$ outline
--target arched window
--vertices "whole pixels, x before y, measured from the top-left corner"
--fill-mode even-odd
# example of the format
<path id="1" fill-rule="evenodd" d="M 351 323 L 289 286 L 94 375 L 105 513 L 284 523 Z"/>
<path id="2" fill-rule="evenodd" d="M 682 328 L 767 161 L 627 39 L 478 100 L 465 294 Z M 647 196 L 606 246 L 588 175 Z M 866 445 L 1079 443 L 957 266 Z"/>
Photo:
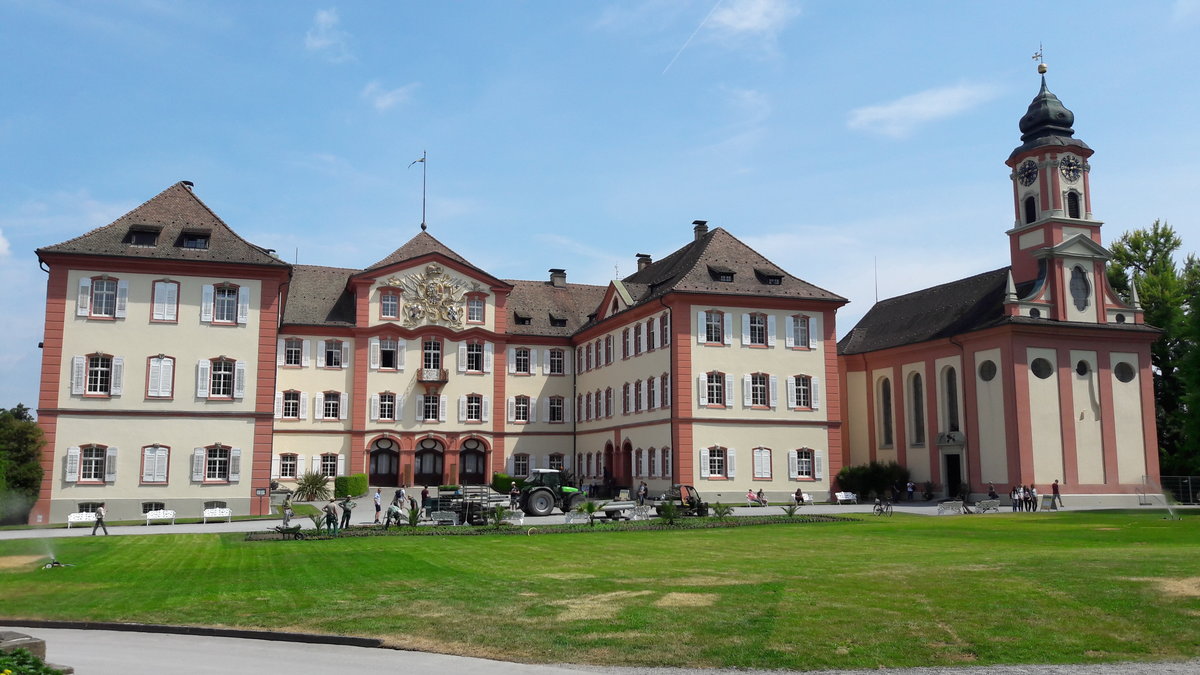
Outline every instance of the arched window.
<path id="1" fill-rule="evenodd" d="M 913 445 L 923 445 L 925 441 L 925 425 L 924 402 L 923 380 L 920 373 L 913 373 L 910 378 L 910 403 L 909 407 L 911 411 L 911 436 Z"/>
<path id="2" fill-rule="evenodd" d="M 880 445 L 883 447 L 891 447 L 893 443 L 892 393 L 889 378 L 883 378 L 880 382 L 879 390 L 880 428 L 881 441 Z"/>
<path id="3" fill-rule="evenodd" d="M 954 367 L 947 367 L 944 372 L 944 384 L 943 395 L 945 403 L 945 418 L 946 430 L 952 432 L 956 432 L 960 431 L 959 417 L 959 409 L 956 370 Z"/>
<path id="4" fill-rule="evenodd" d="M 1035 197 L 1029 196 L 1024 200 L 1025 222 L 1030 223 L 1034 222 L 1037 218 L 1037 209 Z"/>
<path id="5" fill-rule="evenodd" d="M 1080 199 L 1079 193 L 1073 191 L 1069 191 L 1066 196 L 1067 214 L 1069 218 L 1081 218 Z"/>

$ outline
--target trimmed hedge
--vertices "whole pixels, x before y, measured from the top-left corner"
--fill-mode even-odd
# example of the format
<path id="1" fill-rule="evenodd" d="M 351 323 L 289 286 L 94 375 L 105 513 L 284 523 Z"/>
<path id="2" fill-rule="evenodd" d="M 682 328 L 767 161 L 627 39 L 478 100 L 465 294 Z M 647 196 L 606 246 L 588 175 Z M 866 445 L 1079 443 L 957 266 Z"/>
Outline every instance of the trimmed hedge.
<path id="1" fill-rule="evenodd" d="M 359 497 L 367 494 L 369 487 L 368 478 L 366 474 L 355 474 L 347 476 L 339 476 L 335 478 L 335 498 L 350 497 Z"/>
<path id="2" fill-rule="evenodd" d="M 498 472 L 493 475 L 493 479 L 491 485 L 492 489 L 503 494 L 508 494 L 513 483 L 517 484 L 519 490 L 523 485 L 523 480 L 516 478 L 504 473 Z"/>

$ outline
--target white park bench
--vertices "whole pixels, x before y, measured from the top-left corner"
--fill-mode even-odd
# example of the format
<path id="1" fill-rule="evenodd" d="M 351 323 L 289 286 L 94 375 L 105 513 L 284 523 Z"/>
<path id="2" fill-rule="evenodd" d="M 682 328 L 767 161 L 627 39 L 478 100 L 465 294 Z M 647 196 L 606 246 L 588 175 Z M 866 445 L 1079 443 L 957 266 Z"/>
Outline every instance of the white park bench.
<path id="1" fill-rule="evenodd" d="M 504 522 L 519 526 L 523 525 L 525 513 L 518 509 L 508 511 L 503 520 Z"/>
<path id="2" fill-rule="evenodd" d="M 96 521 L 96 514 L 93 512 L 78 512 L 68 514 L 67 521 L 68 529 L 75 524 L 94 524 Z"/>
<path id="3" fill-rule="evenodd" d="M 852 492 L 836 492 L 834 495 L 835 499 L 838 504 L 849 503 L 857 504 L 859 502 L 856 494 Z"/>
<path id="4" fill-rule="evenodd" d="M 567 524 L 588 523 L 590 519 L 590 516 L 582 511 L 573 510 L 566 513 L 564 521 Z"/>
<path id="5" fill-rule="evenodd" d="M 975 503 L 976 513 L 985 513 L 989 511 L 993 511 L 999 513 L 1000 500 L 996 499 L 991 499 L 987 500 L 982 500 Z"/>
<path id="6" fill-rule="evenodd" d="M 202 510 L 202 523 L 206 524 L 209 519 L 219 520 L 224 518 L 227 522 L 231 522 L 232 510 L 228 508 L 210 508 Z"/>
<path id="7" fill-rule="evenodd" d="M 450 525 L 457 526 L 459 523 L 457 513 L 450 511 L 433 511 L 430 516 L 431 519 L 435 525 Z"/>
<path id="8" fill-rule="evenodd" d="M 963 515 L 963 501 L 947 501 L 939 503 L 938 508 L 938 514 L 949 513 Z"/>
<path id="9" fill-rule="evenodd" d="M 795 498 L 793 494 L 793 501 L 799 506 L 807 504 L 814 504 L 814 500 L 811 494 L 802 492 L 801 495 L 801 499 L 799 502 L 795 502 Z"/>
<path id="10" fill-rule="evenodd" d="M 173 525 L 176 517 L 176 512 L 173 510 L 161 509 L 163 510 L 152 510 L 145 513 L 146 525 L 149 526 L 152 520 L 169 520 Z"/>

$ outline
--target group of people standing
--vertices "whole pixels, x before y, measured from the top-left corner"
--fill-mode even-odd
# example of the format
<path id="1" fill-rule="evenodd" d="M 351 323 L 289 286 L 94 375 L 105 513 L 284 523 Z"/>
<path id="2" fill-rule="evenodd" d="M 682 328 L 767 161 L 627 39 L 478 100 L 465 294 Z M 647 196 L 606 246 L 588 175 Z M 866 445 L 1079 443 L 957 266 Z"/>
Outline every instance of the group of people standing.
<path id="1" fill-rule="evenodd" d="M 1010 496 L 1013 512 L 1032 512 L 1038 510 L 1038 492 L 1034 484 L 1014 485 L 1010 491 Z M 1059 481 L 1055 479 L 1051 486 L 1052 493 L 1050 503 L 1051 507 L 1056 509 L 1063 507 Z"/>

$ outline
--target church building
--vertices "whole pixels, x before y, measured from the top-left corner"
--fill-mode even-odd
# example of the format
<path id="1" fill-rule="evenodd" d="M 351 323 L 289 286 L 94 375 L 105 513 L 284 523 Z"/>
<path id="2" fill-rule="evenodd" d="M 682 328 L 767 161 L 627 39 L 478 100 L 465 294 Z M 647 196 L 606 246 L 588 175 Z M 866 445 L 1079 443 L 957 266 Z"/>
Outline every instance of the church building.
<path id="1" fill-rule="evenodd" d="M 839 342 L 839 364 L 845 398 L 846 464 L 893 460 L 909 468 L 915 480 L 936 483 L 938 495 L 957 496 L 962 489 L 979 496 L 992 484 L 1003 495 L 1013 485 L 1034 485 L 1045 495 L 1055 480 L 1075 503 L 1133 503 L 1128 498 L 1159 476 L 1150 349 L 1159 332 L 1145 323 L 1135 295 L 1131 306 L 1118 297 L 1107 282 L 1105 267 L 1110 254 L 1101 244 L 1101 222 L 1093 217 L 1089 178 L 1092 149 L 1073 135 L 1074 116 L 1046 86 L 1044 65 L 1041 89 L 1020 121 L 1021 143 L 1007 158 L 1013 193 L 1013 226 L 1008 232 L 1011 265 L 879 302 Z"/>

